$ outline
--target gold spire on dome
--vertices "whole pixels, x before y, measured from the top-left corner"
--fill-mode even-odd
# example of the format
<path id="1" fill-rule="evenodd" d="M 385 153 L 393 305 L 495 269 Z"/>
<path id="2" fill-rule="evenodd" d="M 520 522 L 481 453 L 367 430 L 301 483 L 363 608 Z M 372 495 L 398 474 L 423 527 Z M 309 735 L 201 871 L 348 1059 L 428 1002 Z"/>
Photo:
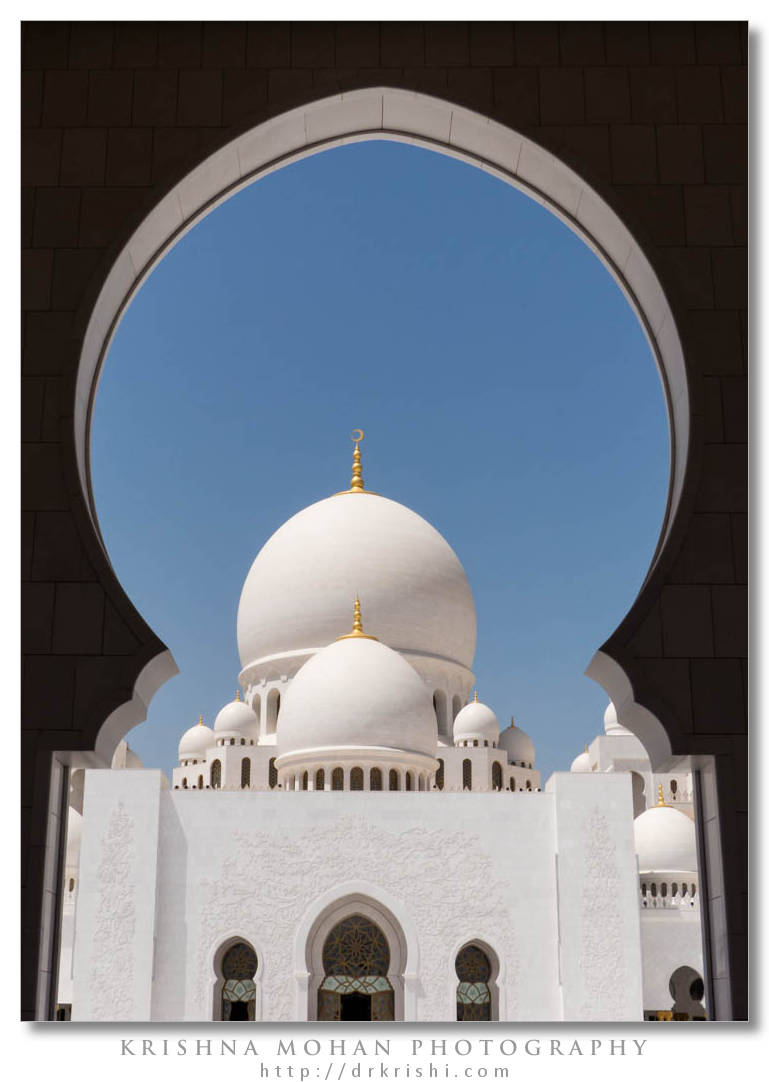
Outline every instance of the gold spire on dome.
<path id="1" fill-rule="evenodd" d="M 239 688 L 237 689 L 236 690 L 236 697 L 235 701 L 240 703 L 240 692 Z"/>
<path id="2" fill-rule="evenodd" d="M 658 787 L 658 798 L 657 802 L 656 807 L 668 807 L 664 799 L 663 792 L 663 784 L 659 782 Z"/>
<path id="3" fill-rule="evenodd" d="M 585 743 L 584 748 L 584 753 L 588 753 L 589 749 L 588 750 L 588 745 L 589 744 Z"/>
<path id="4" fill-rule="evenodd" d="M 377 641 L 375 636 L 365 634 L 363 630 L 360 601 L 356 595 L 354 606 L 353 625 L 351 633 L 340 636 L 337 640 L 357 638 L 360 639 L 367 639 Z"/>
<path id="5" fill-rule="evenodd" d="M 199 717 L 199 721 L 198 723 L 199 725 L 203 725 L 203 717 L 202 712 Z"/>
<path id="6" fill-rule="evenodd" d="M 356 427 L 351 434 L 351 438 L 355 445 L 353 453 L 352 472 L 349 489 L 335 494 L 337 495 L 355 493 L 362 493 L 372 495 L 379 495 L 365 489 L 362 473 L 362 464 L 360 447 L 360 443 L 364 438 L 364 433 L 362 429 Z"/>
<path id="7" fill-rule="evenodd" d="M 477 686 L 474 691 L 474 702 L 478 703 L 478 691 Z"/>

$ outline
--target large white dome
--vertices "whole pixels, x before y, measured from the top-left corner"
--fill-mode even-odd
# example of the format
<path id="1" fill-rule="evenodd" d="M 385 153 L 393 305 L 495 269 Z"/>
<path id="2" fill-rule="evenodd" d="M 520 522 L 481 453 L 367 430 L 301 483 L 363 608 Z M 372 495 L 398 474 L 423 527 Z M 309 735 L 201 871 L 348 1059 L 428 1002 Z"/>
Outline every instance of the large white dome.
<path id="1" fill-rule="evenodd" d="M 375 639 L 345 638 L 331 644 L 307 661 L 287 689 L 278 719 L 277 744 L 280 759 L 297 753 L 323 761 L 333 757 L 334 750 L 361 749 L 385 749 L 433 757 L 437 747 L 437 727 L 430 691 L 414 669 L 397 653 Z"/>
<path id="2" fill-rule="evenodd" d="M 459 560 L 444 538 L 423 518 L 395 501 L 366 492 L 348 492 L 327 498 L 294 515 L 268 540 L 255 559 L 241 593 L 237 624 L 238 647 L 244 671 L 276 655 L 311 653 L 328 645 L 347 630 L 352 597 L 360 595 L 368 624 L 382 642 L 399 651 L 447 659 L 470 669 L 476 644 L 476 615 L 471 589 Z"/>
<path id="3" fill-rule="evenodd" d="M 635 848 L 638 858 L 640 873 L 686 872 L 697 873 L 696 842 L 694 822 L 681 811 L 666 805 L 657 805 L 640 814 L 634 821 Z"/>

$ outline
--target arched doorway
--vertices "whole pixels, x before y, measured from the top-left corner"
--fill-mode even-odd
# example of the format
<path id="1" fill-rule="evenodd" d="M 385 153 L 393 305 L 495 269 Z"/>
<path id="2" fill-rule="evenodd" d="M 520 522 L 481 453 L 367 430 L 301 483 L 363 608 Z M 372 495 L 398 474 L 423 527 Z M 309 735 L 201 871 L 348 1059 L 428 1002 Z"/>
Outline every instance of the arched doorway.
<path id="1" fill-rule="evenodd" d="M 407 997 L 407 961 L 410 968 L 418 965 L 418 949 L 408 914 L 401 914 L 403 920 L 397 919 L 390 906 L 369 892 L 356 889 L 330 900 L 322 897 L 299 925 L 296 941 L 296 968 L 299 994 L 307 996 L 307 1021 L 321 1020 L 321 1011 L 326 1020 L 346 1021 L 385 1020 L 415 1020 L 412 990 Z M 307 971 L 301 974 L 302 963 Z"/>
<path id="2" fill-rule="evenodd" d="M 390 952 L 386 937 L 375 922 L 360 914 L 352 914 L 336 924 L 327 935 L 322 954 L 324 977 L 318 993 L 317 1017 L 319 1021 L 394 1021 L 394 992 L 388 977 L 390 966 Z"/>

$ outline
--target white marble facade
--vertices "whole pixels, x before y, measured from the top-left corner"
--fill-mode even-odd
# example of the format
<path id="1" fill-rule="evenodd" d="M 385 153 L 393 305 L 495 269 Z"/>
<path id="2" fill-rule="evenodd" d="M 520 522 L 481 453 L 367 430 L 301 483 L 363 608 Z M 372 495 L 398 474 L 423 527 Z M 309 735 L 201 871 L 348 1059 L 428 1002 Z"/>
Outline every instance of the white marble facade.
<path id="1" fill-rule="evenodd" d="M 312 1021 L 330 979 L 325 948 L 340 923 L 359 916 L 386 942 L 385 998 L 394 1021 L 456 1022 L 459 996 L 482 989 L 485 1017 L 501 1021 L 637 1021 L 675 1010 L 677 1018 L 705 1015 L 691 787 L 687 775 L 655 776 L 641 743 L 607 709 L 603 731 L 566 772 L 553 774 L 542 791 L 532 739 L 513 723 L 501 730 L 495 712 L 472 696 L 476 625 L 472 593 L 457 555 L 431 525 L 401 505 L 364 490 L 357 439 L 350 488 L 299 512 L 264 545 L 246 578 L 237 615 L 243 697 L 225 704 L 212 726 L 194 725 L 182 735 L 170 785 L 160 770 L 145 769 L 121 744 L 111 770 L 88 770 L 72 801 L 59 987 L 60 1015 L 76 1021 L 208 1021 L 227 1017 L 236 980 L 222 968 L 230 948 L 244 946 L 255 970 L 238 991 L 253 1021 Z M 487 976 L 459 991 L 459 952 L 480 951 Z M 339 1000 L 375 998 L 347 990 Z"/>

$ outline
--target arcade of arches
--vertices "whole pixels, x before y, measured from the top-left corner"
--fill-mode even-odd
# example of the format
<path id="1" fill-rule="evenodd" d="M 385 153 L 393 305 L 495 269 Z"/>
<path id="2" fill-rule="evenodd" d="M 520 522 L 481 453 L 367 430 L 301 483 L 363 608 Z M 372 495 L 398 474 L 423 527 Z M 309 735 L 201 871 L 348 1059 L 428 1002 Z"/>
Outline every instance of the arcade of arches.
<path id="1" fill-rule="evenodd" d="M 746 317 L 747 27 L 744 23 L 171 24 L 36 23 L 23 26 L 22 283 L 23 737 L 22 1018 L 54 1016 L 59 895 L 64 855 L 63 825 L 69 768 L 108 764 L 122 737 L 142 719 L 153 692 L 175 669 L 170 654 L 133 606 L 115 577 L 92 515 L 87 479 L 87 417 L 99 362 L 117 315 L 145 266 L 231 183 L 220 179 L 226 152 L 203 174 L 195 172 L 207 157 L 273 119 L 279 154 L 300 152 L 281 132 L 279 119 L 336 94 L 338 124 L 324 133 L 329 114 L 318 114 L 317 141 L 358 131 L 355 94 L 363 88 L 395 86 L 415 96 L 399 114 L 400 134 L 493 162 L 499 132 L 518 133 L 533 146 L 527 182 L 554 211 L 585 231 L 633 295 L 667 378 L 676 447 L 670 516 L 653 566 L 630 612 L 596 655 L 590 671 L 618 705 L 621 722 L 643 737 L 662 767 L 685 763 L 694 770 L 708 880 L 699 891 L 708 909 L 705 980 L 714 1018 L 747 1018 L 747 757 L 746 753 L 747 503 Z M 51 687 L 59 689 L 57 709 L 51 714 Z M 668 360 L 678 347 L 679 368 Z"/>

